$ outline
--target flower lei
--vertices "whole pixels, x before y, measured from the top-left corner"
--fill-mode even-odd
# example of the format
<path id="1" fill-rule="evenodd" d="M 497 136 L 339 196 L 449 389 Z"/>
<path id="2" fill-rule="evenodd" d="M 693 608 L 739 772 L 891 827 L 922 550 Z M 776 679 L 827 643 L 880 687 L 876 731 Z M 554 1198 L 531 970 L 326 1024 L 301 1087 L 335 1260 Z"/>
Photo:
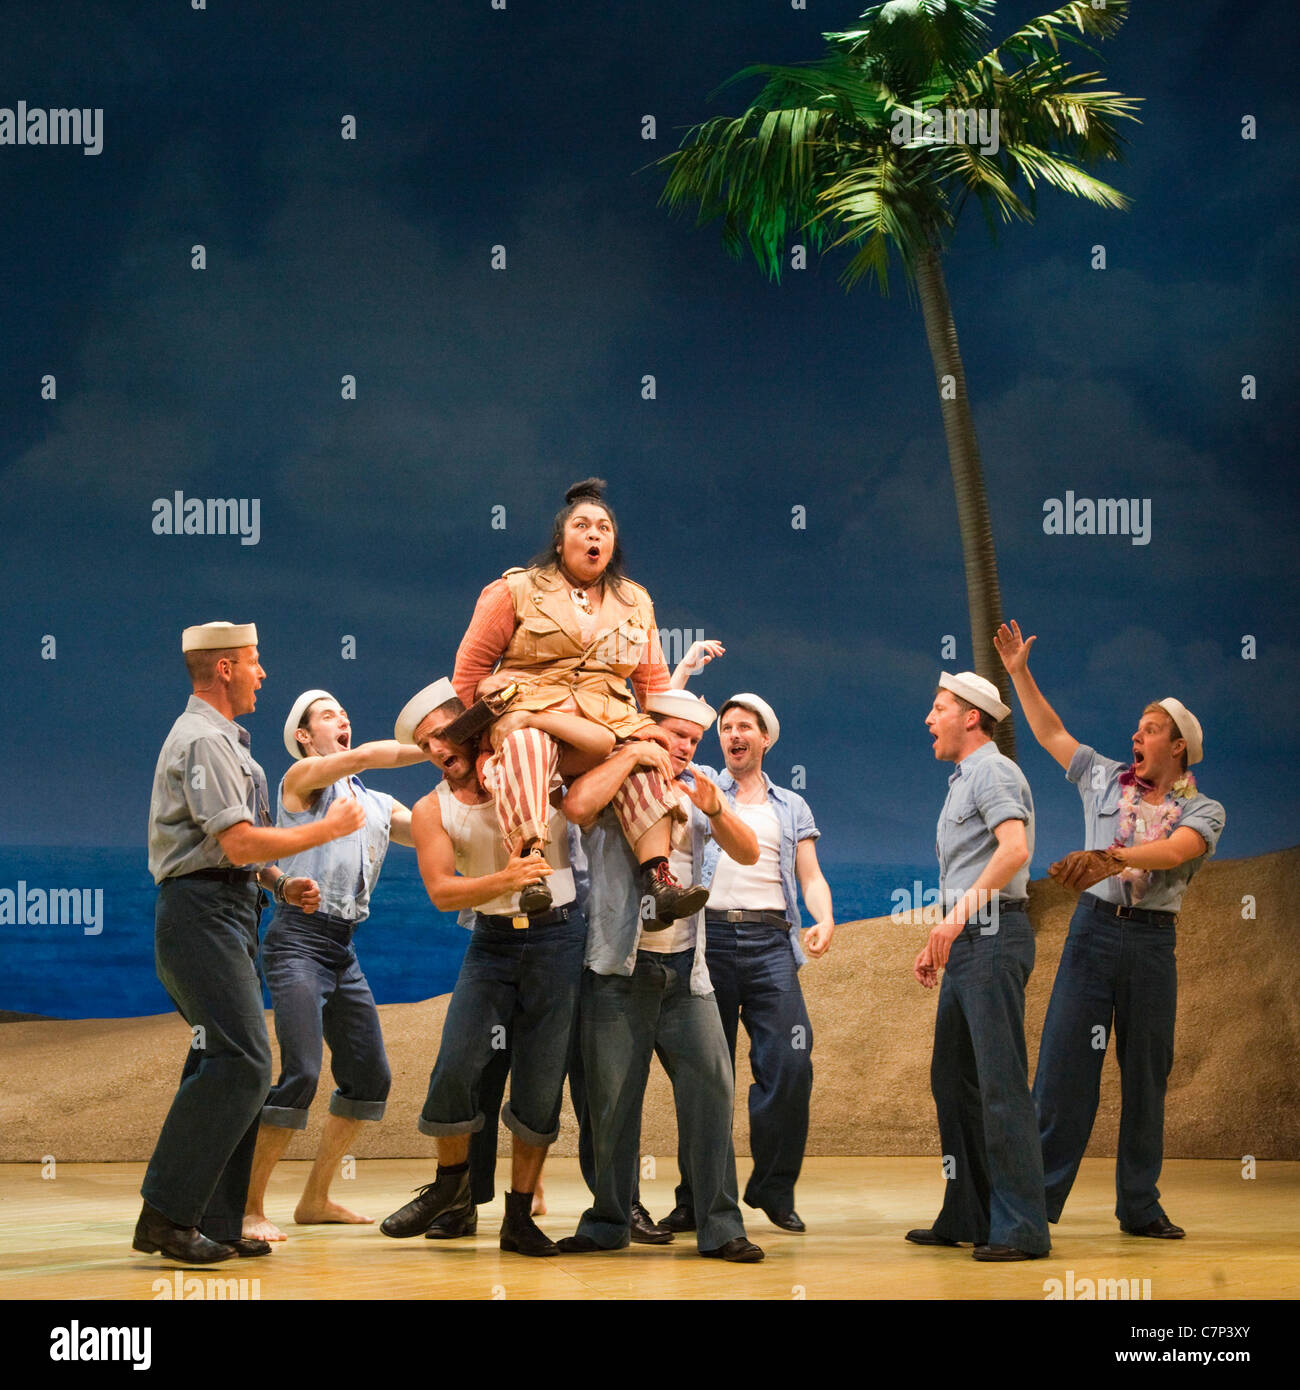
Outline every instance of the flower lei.
<path id="1" fill-rule="evenodd" d="M 1180 820 L 1184 802 L 1197 794 L 1197 784 L 1192 773 L 1186 770 L 1173 785 L 1164 800 L 1159 818 L 1149 824 L 1141 817 L 1138 807 L 1142 796 L 1153 789 L 1154 784 L 1138 776 L 1131 765 L 1119 774 L 1119 783 L 1124 788 L 1120 801 L 1120 816 L 1115 838 L 1110 848 L 1114 849 L 1167 838 Z M 1150 886 L 1152 871 L 1126 867 L 1118 877 L 1129 884 L 1131 904 L 1136 904 L 1144 897 Z"/>

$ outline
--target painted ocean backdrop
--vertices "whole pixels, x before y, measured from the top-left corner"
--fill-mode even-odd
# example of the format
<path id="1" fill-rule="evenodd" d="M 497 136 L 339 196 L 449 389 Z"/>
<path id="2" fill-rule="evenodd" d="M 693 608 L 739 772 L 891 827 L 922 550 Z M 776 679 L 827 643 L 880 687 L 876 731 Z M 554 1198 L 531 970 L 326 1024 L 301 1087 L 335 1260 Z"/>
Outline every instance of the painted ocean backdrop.
<path id="1" fill-rule="evenodd" d="M 0 929 L 5 968 L 0 976 L 0 1012 L 73 1019 L 130 1017 L 170 1012 L 173 1006 L 153 972 L 154 885 L 146 869 L 144 848 L 0 846 Z M 414 854 L 395 846 L 386 861 L 367 922 L 355 934 L 358 956 L 378 1003 L 413 1002 L 451 991 L 470 935 L 451 914 L 434 911 L 420 882 Z M 894 891 L 921 879 L 927 889 L 938 886 L 936 864 L 919 865 L 822 864 L 833 893 L 837 922 L 889 914 Z M 58 916 L 62 923 L 12 920 L 31 915 Z M 40 903 L 44 911 L 15 910 L 20 896 L 29 909 Z M 271 919 L 269 910 L 262 917 L 263 931 Z"/>

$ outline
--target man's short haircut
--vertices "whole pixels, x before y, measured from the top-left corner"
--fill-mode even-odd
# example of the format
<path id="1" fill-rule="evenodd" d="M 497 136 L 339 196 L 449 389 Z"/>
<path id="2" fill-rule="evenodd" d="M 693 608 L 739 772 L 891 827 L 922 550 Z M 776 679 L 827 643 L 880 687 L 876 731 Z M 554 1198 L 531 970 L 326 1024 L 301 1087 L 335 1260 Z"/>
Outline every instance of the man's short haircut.
<path id="1" fill-rule="evenodd" d="M 769 731 L 761 714 L 742 702 L 731 700 L 723 704 L 718 716 L 719 726 L 722 719 L 730 708 L 741 708 L 754 717 L 761 732 L 767 735 Z"/>
<path id="2" fill-rule="evenodd" d="M 234 664 L 238 664 L 239 648 L 227 648 L 225 649 L 198 649 L 184 653 L 185 664 L 193 686 L 197 688 L 205 688 L 211 685 L 214 678 L 216 664 L 223 658 L 231 660 Z"/>
<path id="3" fill-rule="evenodd" d="M 938 696 L 941 691 L 951 695 L 963 712 L 970 710 L 976 710 L 979 715 L 978 727 L 981 732 L 990 738 L 994 737 L 997 722 L 993 715 L 975 705 L 947 687 L 941 686 L 936 686 L 933 698 Z"/>

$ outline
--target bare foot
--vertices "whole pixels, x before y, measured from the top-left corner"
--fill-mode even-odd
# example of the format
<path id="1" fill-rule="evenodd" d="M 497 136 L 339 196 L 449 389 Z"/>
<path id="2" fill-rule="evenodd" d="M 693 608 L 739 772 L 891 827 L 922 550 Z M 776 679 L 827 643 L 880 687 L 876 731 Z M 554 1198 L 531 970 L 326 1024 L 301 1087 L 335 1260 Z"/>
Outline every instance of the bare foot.
<path id="1" fill-rule="evenodd" d="M 531 1206 L 531 1215 L 535 1217 L 547 1214 L 547 1209 L 543 1185 L 540 1179 L 536 1183 Z"/>
<path id="2" fill-rule="evenodd" d="M 243 1217 L 241 1232 L 243 1239 L 261 1240 L 271 1242 L 287 1240 L 287 1236 L 263 1215 L 257 1214 L 247 1214 Z"/>
<path id="3" fill-rule="evenodd" d="M 331 1200 L 308 1206 L 304 1200 L 299 1203 L 294 1214 L 294 1219 L 297 1224 L 373 1224 L 374 1218 L 359 1214 Z"/>

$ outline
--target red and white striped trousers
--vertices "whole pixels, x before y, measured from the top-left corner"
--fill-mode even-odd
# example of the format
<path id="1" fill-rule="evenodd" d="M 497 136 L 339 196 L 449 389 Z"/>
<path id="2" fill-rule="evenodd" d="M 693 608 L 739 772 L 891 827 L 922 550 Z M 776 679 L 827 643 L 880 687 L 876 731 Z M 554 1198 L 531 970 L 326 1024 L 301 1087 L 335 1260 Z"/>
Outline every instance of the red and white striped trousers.
<path id="1" fill-rule="evenodd" d="M 546 844 L 550 817 L 550 792 L 558 777 L 559 747 L 555 739 L 540 729 L 522 728 L 510 733 L 485 768 L 485 783 L 494 796 L 502 838 L 509 844 L 517 837 Z M 627 777 L 610 802 L 630 844 L 634 845 L 663 816 L 673 814 L 678 802 L 663 775 L 656 770 L 638 767 Z"/>

